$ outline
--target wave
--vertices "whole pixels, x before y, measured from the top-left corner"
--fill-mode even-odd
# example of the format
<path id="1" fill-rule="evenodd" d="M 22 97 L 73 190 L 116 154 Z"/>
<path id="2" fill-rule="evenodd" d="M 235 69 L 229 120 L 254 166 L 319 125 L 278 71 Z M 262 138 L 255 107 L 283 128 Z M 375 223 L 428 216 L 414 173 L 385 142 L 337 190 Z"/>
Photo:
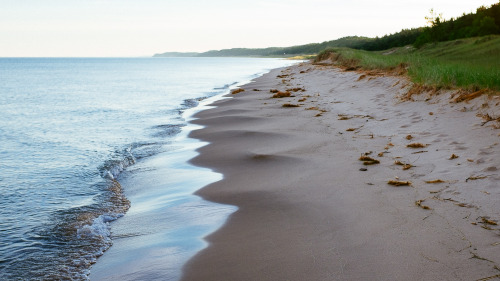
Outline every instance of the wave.
<path id="1" fill-rule="evenodd" d="M 185 124 L 166 124 L 164 125 L 160 125 L 152 127 L 151 129 L 155 130 L 156 132 L 151 135 L 152 137 L 156 138 L 160 138 L 171 137 L 180 133 Z"/>
<path id="2" fill-rule="evenodd" d="M 104 188 L 105 192 L 98 201 L 97 206 L 88 210 L 75 210 L 78 214 L 75 219 L 70 228 L 76 229 L 76 239 L 82 241 L 88 245 L 85 253 L 72 259 L 70 267 L 78 270 L 70 270 L 72 277 L 79 276 L 76 279 L 88 280 L 89 268 L 108 249 L 112 246 L 111 229 L 110 223 L 125 215 L 130 206 L 130 201 L 127 199 L 119 182 L 119 178 L 121 173 L 141 159 L 153 156 L 163 151 L 169 139 L 180 133 L 186 124 L 181 122 L 180 124 L 162 124 L 148 128 L 152 131 L 151 137 L 155 139 L 161 139 L 160 141 L 146 142 L 139 142 L 133 143 L 122 149 L 115 150 L 110 156 L 109 160 L 105 161 L 99 168 L 99 174 L 105 181 Z M 197 106 L 199 102 L 209 97 L 202 97 L 193 99 L 186 99 L 178 109 L 179 115 L 185 110 Z"/>
<path id="3" fill-rule="evenodd" d="M 219 87 L 215 87 L 214 90 L 226 90 L 230 88 L 232 86 L 238 83 L 239 82 L 234 82 L 232 83 L 223 85 L 225 86 Z"/>
<path id="4" fill-rule="evenodd" d="M 104 164 L 99 167 L 100 174 L 102 178 L 113 180 L 117 178 L 120 173 L 128 167 L 136 163 L 136 158 L 132 155 L 130 146 L 119 152 L 115 152 L 114 159 L 107 160 Z"/>

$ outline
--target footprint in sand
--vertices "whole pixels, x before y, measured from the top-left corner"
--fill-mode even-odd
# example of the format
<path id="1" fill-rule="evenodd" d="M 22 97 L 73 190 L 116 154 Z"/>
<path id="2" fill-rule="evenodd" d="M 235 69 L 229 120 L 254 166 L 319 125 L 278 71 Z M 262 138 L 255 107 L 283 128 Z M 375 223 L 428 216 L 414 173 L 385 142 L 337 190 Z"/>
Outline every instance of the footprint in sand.
<path id="1" fill-rule="evenodd" d="M 461 143 L 456 141 L 451 141 L 453 142 L 449 143 L 450 146 L 454 146 L 454 149 L 457 150 L 466 150 L 469 148 L 465 146 L 462 145 L 465 143 Z"/>
<path id="2" fill-rule="evenodd" d="M 490 149 L 488 148 L 484 148 L 479 150 L 481 151 L 477 154 L 481 156 L 486 155 L 490 155 L 491 153 Z"/>
<path id="3" fill-rule="evenodd" d="M 493 172 L 498 171 L 498 168 L 494 166 L 491 166 L 487 168 L 482 171 L 489 172 Z"/>
<path id="4" fill-rule="evenodd" d="M 477 164 L 482 164 L 486 162 L 487 161 L 489 160 L 483 157 L 480 158 L 479 157 L 476 161 Z"/>

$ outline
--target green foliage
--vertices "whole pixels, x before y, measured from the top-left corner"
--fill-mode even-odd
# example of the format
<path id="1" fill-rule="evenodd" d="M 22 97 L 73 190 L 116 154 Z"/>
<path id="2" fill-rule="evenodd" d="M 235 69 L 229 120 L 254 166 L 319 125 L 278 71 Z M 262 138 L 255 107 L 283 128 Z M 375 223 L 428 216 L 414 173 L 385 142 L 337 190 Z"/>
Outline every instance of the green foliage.
<path id="1" fill-rule="evenodd" d="M 414 46 L 418 48 L 422 47 L 425 43 L 439 42 L 479 36 L 483 36 L 491 34 L 500 34 L 500 3 L 497 3 L 488 8 L 482 6 L 477 9 L 476 13 L 464 14 L 460 17 L 455 19 L 453 18 L 447 21 L 443 20 L 441 15 L 436 16 L 433 10 L 431 10 L 431 16 L 426 17 L 430 26 L 425 28 L 415 41 Z"/>
<path id="2" fill-rule="evenodd" d="M 483 36 L 491 34 L 495 34 L 500 33 L 500 29 L 499 28 L 497 24 L 496 26 L 495 19 L 493 18 L 488 16 L 484 16 L 479 22 L 479 26 L 477 32 L 479 36 Z"/>
<path id="3" fill-rule="evenodd" d="M 395 70 L 404 65 L 412 81 L 421 84 L 438 87 L 452 88 L 459 87 L 473 90 L 484 89 L 490 89 L 500 91 L 500 36 L 490 35 L 485 37 L 464 39 L 433 44 L 429 44 L 419 49 L 404 47 L 385 52 L 373 52 L 343 48 L 330 49 L 326 51 L 330 57 L 332 52 L 336 52 L 335 59 L 339 64 L 352 67 L 352 62 L 356 61 L 356 66 L 369 69 Z"/>
<path id="4" fill-rule="evenodd" d="M 422 28 L 418 28 L 414 29 L 404 29 L 400 32 L 389 35 L 386 35 L 380 38 L 376 38 L 372 41 L 368 41 L 356 47 L 356 49 L 370 50 L 371 51 L 384 50 L 396 47 L 400 47 L 408 45 L 413 44 L 417 38 L 421 35 L 424 29 Z"/>

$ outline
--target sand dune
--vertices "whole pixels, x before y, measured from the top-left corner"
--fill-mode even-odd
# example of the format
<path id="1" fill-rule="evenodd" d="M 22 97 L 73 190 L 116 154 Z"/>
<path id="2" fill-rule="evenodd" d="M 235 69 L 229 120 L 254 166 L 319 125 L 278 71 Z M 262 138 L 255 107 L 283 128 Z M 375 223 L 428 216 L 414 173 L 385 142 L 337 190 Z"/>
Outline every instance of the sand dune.
<path id="1" fill-rule="evenodd" d="M 197 193 L 205 199 L 240 207 L 222 228 L 206 238 L 210 245 L 185 266 L 183 280 L 477 280 L 500 274 L 500 229 L 496 223 L 500 218 L 500 156 L 498 123 L 480 118 L 487 115 L 492 119 L 498 112 L 498 99 L 482 97 L 459 103 L 451 102 L 456 92 L 426 93 L 409 96 L 410 83 L 403 78 L 342 71 L 328 66 L 316 66 L 305 63 L 296 66 L 275 70 L 244 86 L 245 90 L 215 103 L 217 107 L 198 113 L 196 123 L 207 127 L 191 133 L 191 137 L 210 142 L 192 162 L 197 165 L 212 168 L 224 174 L 224 179 L 203 188 Z M 270 90 L 286 91 L 295 88 L 305 89 L 291 93 L 291 97 L 275 98 Z M 380 161 L 371 165 L 359 160 L 361 155 Z M 408 185 L 389 185 L 389 181 L 404 182 Z M 283 107 L 285 103 L 299 107 Z"/>

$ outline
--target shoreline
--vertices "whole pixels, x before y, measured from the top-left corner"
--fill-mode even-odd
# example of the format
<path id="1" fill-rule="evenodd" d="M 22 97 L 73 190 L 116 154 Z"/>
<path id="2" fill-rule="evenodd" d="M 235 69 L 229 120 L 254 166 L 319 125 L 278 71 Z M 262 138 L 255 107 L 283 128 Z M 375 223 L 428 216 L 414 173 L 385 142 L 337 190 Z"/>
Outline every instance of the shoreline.
<path id="1" fill-rule="evenodd" d="M 204 145 L 201 141 L 186 137 L 196 126 L 189 122 L 195 112 L 208 108 L 207 104 L 222 98 L 221 94 L 200 100 L 198 105 L 184 109 L 182 115 L 186 123 L 172 141 L 167 150 L 136 163 L 123 172 L 120 180 L 125 194 L 131 200 L 131 208 L 125 215 L 111 225 L 113 246 L 106 251 L 91 268 L 89 280 L 149 280 L 153 279 L 176 280 L 180 278 L 182 265 L 197 252 L 207 246 L 202 237 L 214 231 L 223 224 L 227 217 L 236 209 L 232 206 L 225 206 L 207 201 L 193 194 L 195 191 L 212 182 L 216 182 L 222 178 L 220 174 L 208 169 L 189 164 L 189 160 L 196 155 L 196 149 Z"/>
<path id="2" fill-rule="evenodd" d="M 195 193 L 208 201 L 238 206 L 223 226 L 206 238 L 209 245 L 185 265 L 182 280 L 474 280 L 499 275 L 500 255 L 499 227 L 494 224 L 500 217 L 498 158 L 498 131 L 491 126 L 485 126 L 476 115 L 487 106 L 494 112 L 496 99 L 481 98 L 465 104 L 448 102 L 451 93 L 434 96 L 428 93 L 412 96 L 413 101 L 402 100 L 411 86 L 403 77 L 368 76 L 333 68 L 303 63 L 295 66 L 274 70 L 242 87 L 245 91 L 213 104 L 214 108 L 197 113 L 193 122 L 205 128 L 191 132 L 190 137 L 210 143 L 198 149 L 201 154 L 190 161 L 197 166 L 208 167 L 224 175 L 224 179 L 200 189 Z M 292 97 L 272 99 L 271 88 L 283 91 L 294 88 L 303 89 L 292 93 Z M 380 164 L 366 166 L 357 159 L 366 154 L 379 160 Z M 411 183 L 410 186 L 392 186 L 387 183 L 391 180 Z M 406 147 L 413 143 L 422 143 L 421 149 Z M 410 165 L 404 169 L 395 162 Z"/>
<path id="3" fill-rule="evenodd" d="M 108 249 L 90 269 L 90 280 L 129 280 L 146 279 L 179 280 L 182 266 L 193 256 L 208 245 L 202 238 L 217 230 L 237 207 L 209 202 L 197 196 L 195 192 L 204 186 L 222 179 L 222 175 L 212 170 L 190 164 L 190 160 L 197 155 L 196 149 L 207 144 L 188 136 L 191 131 L 201 127 L 192 123 L 195 113 L 212 108 L 211 103 L 226 99 L 225 96 L 233 87 L 251 82 L 251 78 L 242 82 L 235 82 L 214 90 L 224 90 L 226 93 L 186 100 L 182 103 L 185 108 L 179 109 L 180 116 L 185 122 L 180 131 L 174 138 L 167 151 L 149 157 L 131 166 L 120 175 L 125 195 L 131 202 L 131 210 L 119 220 L 113 222 L 112 229 L 113 246 Z M 253 73 L 250 77 L 258 77 L 268 72 Z M 158 222 L 152 224 L 153 220 Z"/>

